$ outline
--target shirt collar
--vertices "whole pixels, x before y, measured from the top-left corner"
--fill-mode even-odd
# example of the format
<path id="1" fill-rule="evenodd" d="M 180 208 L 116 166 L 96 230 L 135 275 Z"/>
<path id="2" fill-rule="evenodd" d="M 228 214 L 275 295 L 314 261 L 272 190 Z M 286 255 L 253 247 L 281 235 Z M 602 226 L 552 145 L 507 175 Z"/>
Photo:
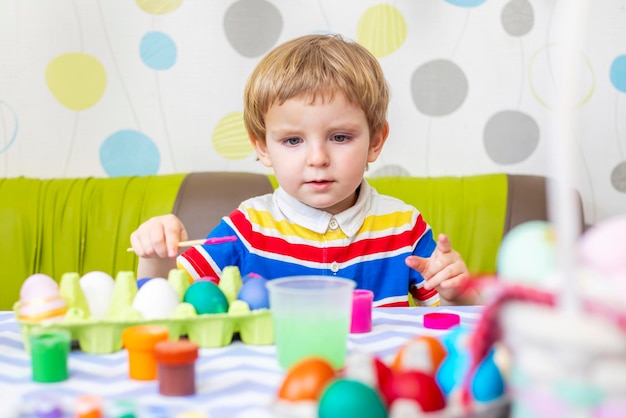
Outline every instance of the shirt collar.
<path id="1" fill-rule="evenodd" d="M 357 233 L 364 221 L 366 215 L 370 209 L 371 203 L 371 197 L 375 190 L 364 180 L 361 181 L 359 195 L 357 200 L 353 206 L 336 215 L 333 215 L 325 211 L 308 206 L 287 193 L 281 186 L 274 193 L 274 198 L 277 206 L 288 221 L 302 226 L 319 234 L 325 234 L 329 229 L 329 224 L 333 218 L 338 222 L 339 227 L 348 237 L 352 237 Z"/>

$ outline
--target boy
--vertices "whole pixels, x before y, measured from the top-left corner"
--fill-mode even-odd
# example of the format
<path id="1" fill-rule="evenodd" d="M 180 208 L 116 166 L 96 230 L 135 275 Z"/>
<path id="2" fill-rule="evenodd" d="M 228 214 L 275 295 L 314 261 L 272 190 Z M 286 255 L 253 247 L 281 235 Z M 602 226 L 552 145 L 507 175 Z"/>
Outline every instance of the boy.
<path id="1" fill-rule="evenodd" d="M 234 243 L 191 247 L 177 258 L 177 242 L 188 239 L 184 225 L 172 214 L 149 219 L 131 234 L 132 247 L 140 259 L 138 277 L 165 277 L 175 261 L 195 280 L 203 276 L 219 276 L 225 266 L 238 265 L 242 275 L 255 273 L 268 279 L 296 275 L 326 275 L 354 279 L 358 287 L 374 291 L 374 306 L 407 306 L 409 291 L 418 305 L 438 305 L 440 295 L 443 303 L 451 304 L 475 304 L 474 295 L 467 288 L 469 273 L 463 260 L 443 233 L 435 242 L 431 230 L 417 209 L 391 197 L 379 195 L 363 177 L 369 163 L 376 161 L 388 136 L 389 128 L 386 118 L 389 90 L 380 66 L 374 56 L 358 44 L 331 35 L 307 35 L 284 43 L 268 53 L 255 68 L 246 85 L 244 97 L 244 121 L 252 144 L 261 163 L 272 168 L 280 187 L 274 193 L 246 200 L 210 233 L 208 237 L 237 236 Z"/>

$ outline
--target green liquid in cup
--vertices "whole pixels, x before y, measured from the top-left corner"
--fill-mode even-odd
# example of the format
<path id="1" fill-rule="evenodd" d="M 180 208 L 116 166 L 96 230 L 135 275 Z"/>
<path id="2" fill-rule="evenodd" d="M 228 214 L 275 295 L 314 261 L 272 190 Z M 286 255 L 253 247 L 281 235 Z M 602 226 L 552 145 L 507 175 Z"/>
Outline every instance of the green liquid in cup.
<path id="1" fill-rule="evenodd" d="M 278 361 L 282 368 L 287 369 L 300 360 L 310 357 L 321 357 L 329 361 L 336 370 L 343 367 L 345 362 L 349 324 L 348 316 L 333 318 L 294 319 L 288 316 L 274 316 L 274 330 Z"/>

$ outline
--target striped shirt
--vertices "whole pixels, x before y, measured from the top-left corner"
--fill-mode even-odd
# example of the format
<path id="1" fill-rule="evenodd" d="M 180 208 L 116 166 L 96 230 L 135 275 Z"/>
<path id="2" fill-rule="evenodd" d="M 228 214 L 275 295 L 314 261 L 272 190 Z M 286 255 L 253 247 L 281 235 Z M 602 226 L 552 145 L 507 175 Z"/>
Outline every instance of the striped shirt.
<path id="1" fill-rule="evenodd" d="M 226 244 L 193 246 L 177 258 L 178 267 L 186 271 L 195 280 L 205 276 L 219 277 L 226 266 L 237 266 L 242 275 L 256 274 L 268 279 L 300 275 L 336 276 L 355 280 L 357 289 L 368 289 L 374 291 L 374 306 L 407 306 L 409 291 L 419 305 L 438 305 L 439 297 L 436 291 L 423 289 L 423 277 L 405 264 L 405 258 L 410 255 L 429 257 L 436 246 L 430 226 L 425 222 L 417 209 L 393 197 L 381 195 L 363 179 L 357 201 L 352 207 L 336 215 L 305 205 L 279 188 L 273 193 L 245 200 L 211 232 L 208 237 L 237 236 L 237 241 Z"/>

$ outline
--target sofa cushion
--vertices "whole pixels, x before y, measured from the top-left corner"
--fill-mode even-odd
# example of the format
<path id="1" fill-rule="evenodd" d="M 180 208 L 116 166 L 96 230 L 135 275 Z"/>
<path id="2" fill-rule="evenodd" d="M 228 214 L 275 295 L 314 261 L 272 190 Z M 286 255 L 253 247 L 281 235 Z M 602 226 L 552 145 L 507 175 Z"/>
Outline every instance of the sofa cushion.
<path id="1" fill-rule="evenodd" d="M 457 177 L 381 177 L 369 178 L 368 181 L 379 193 L 394 196 L 416 207 L 431 226 L 436 237 L 438 233 L 446 233 L 450 238 L 453 246 L 464 258 L 472 275 L 495 273 L 496 254 L 503 235 L 507 208 L 507 176 L 503 174 L 484 175 Z"/>
<path id="2" fill-rule="evenodd" d="M 2 291 L 0 295 L 0 309 L 10 309 L 17 300 L 22 282 L 32 273 L 44 273 L 57 280 L 66 272 L 84 273 L 97 270 L 113 275 L 120 271 L 136 271 L 138 257 L 125 251 L 129 244 L 130 233 L 142 222 L 152 216 L 171 212 L 184 174 L 137 177 L 45 179 L 21 178 L 0 179 L 0 258 L 2 262 Z"/>

